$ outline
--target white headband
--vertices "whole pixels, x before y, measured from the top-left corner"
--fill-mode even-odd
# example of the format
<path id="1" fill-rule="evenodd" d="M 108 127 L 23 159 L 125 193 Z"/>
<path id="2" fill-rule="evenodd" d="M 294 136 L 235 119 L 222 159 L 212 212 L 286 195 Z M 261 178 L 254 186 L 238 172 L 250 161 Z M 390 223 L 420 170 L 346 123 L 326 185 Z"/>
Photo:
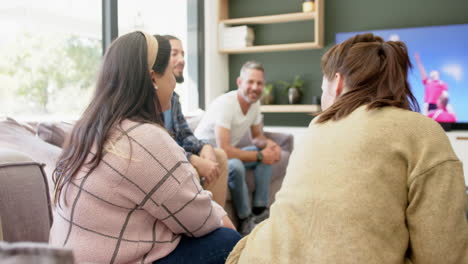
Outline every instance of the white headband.
<path id="1" fill-rule="evenodd" d="M 148 65 L 149 71 L 151 71 L 156 61 L 159 45 L 157 40 L 156 37 L 153 36 L 145 32 L 141 31 L 138 32 L 142 33 L 145 37 L 147 46 L 147 55 Z"/>

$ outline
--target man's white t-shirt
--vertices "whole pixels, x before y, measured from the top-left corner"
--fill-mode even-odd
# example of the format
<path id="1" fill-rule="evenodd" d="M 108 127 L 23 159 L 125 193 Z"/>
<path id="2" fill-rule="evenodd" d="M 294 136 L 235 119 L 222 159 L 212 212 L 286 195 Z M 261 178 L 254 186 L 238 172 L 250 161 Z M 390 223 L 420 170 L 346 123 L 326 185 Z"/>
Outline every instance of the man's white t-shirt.
<path id="1" fill-rule="evenodd" d="M 247 132 L 248 132 L 251 126 L 260 124 L 262 120 L 259 101 L 251 105 L 246 114 L 243 113 L 237 97 L 237 90 L 233 90 L 217 98 L 211 103 L 195 131 L 195 136 L 200 139 L 205 140 L 215 145 L 215 126 L 220 126 L 230 130 L 231 145 L 236 146 Z"/>

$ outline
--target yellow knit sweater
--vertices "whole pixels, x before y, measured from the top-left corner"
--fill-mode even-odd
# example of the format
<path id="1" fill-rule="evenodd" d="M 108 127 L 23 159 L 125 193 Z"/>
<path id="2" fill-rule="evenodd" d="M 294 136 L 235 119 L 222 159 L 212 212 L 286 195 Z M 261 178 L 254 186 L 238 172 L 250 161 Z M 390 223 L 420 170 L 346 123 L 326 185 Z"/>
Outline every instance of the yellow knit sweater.
<path id="1" fill-rule="evenodd" d="M 340 121 L 330 121 L 320 125 L 312 122 L 297 149 L 292 154 L 285 179 L 272 207 L 270 218 L 255 228 L 251 235 L 240 241 L 229 257 L 227 263 L 369 263 L 459 264 L 468 263 L 468 224 L 464 214 L 465 198 L 464 192 L 465 186 L 461 163 L 455 155 L 445 134 L 438 124 L 420 114 L 391 107 L 369 111 L 361 107 Z"/>

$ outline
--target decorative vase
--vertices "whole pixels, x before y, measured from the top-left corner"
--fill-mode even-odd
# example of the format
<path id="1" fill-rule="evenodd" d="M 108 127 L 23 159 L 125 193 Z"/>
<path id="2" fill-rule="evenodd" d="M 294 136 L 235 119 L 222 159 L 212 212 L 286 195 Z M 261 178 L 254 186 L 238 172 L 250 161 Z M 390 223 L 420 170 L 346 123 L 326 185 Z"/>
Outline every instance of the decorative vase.
<path id="1" fill-rule="evenodd" d="M 288 98 L 289 104 L 297 104 L 299 103 L 301 99 L 301 95 L 300 91 L 296 88 L 294 87 L 290 87 L 288 90 Z"/>
<path id="2" fill-rule="evenodd" d="M 303 0 L 302 7 L 303 12 L 314 12 L 315 10 L 315 5 L 314 0 Z"/>

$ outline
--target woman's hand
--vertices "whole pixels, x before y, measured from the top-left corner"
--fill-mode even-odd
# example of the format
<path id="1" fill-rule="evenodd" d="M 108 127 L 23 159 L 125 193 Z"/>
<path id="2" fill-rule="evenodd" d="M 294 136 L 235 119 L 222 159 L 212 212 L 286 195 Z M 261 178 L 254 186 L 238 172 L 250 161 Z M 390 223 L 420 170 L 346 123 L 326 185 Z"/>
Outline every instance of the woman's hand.
<path id="1" fill-rule="evenodd" d="M 219 176 L 220 172 L 218 163 L 195 155 L 191 155 L 191 163 L 197 171 L 200 177 L 200 178 L 205 177 L 207 185 L 208 184 L 209 184 L 216 180 Z"/>
<path id="2" fill-rule="evenodd" d="M 227 215 L 222 218 L 223 226 L 224 227 L 232 229 L 236 231 L 237 231 L 234 225 L 228 216 Z"/>
<path id="3" fill-rule="evenodd" d="M 202 148 L 199 154 L 201 158 L 210 160 L 217 163 L 217 160 L 216 155 L 214 149 L 211 145 L 207 144 L 205 144 Z"/>

